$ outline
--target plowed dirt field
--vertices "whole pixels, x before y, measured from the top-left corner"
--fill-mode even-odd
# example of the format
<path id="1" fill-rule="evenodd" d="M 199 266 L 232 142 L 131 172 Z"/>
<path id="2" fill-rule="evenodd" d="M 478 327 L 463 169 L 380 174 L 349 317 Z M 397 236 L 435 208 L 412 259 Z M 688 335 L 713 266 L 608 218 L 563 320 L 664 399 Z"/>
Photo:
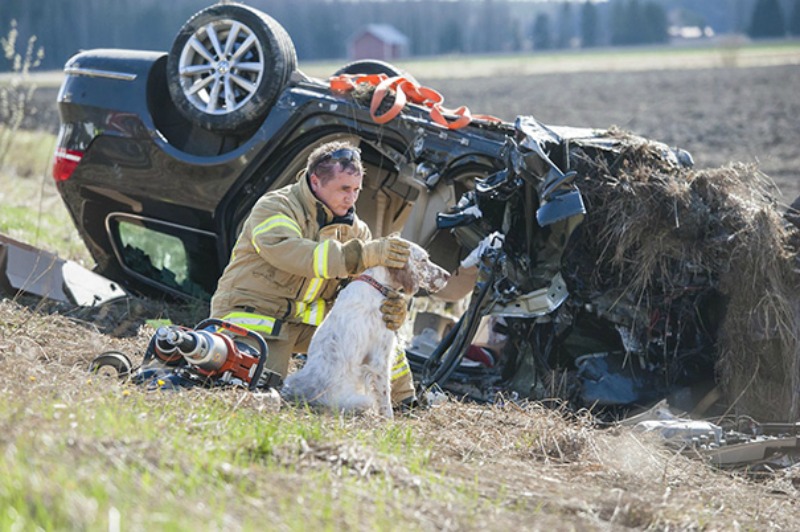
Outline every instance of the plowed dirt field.
<path id="1" fill-rule="evenodd" d="M 783 193 L 782 202 L 791 203 L 800 192 L 800 67 L 791 65 L 747 68 L 723 68 L 613 72 L 573 72 L 485 78 L 421 81 L 439 90 L 445 97 L 445 106 L 467 105 L 474 113 L 491 114 L 510 121 L 518 115 L 531 115 L 548 124 L 604 128 L 614 125 L 637 134 L 683 148 L 691 152 L 698 167 L 715 167 L 734 162 L 757 163 L 762 171 L 775 180 Z"/>

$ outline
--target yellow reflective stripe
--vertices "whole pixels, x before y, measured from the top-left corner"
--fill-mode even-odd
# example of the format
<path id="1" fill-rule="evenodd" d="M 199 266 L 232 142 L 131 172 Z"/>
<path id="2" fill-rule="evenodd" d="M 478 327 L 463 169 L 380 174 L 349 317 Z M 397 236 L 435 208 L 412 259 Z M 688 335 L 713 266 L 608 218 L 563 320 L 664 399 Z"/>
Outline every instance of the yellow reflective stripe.
<path id="1" fill-rule="evenodd" d="M 391 381 L 394 381 L 410 373 L 410 368 L 406 365 L 398 371 L 394 369 L 391 375 Z"/>
<path id="2" fill-rule="evenodd" d="M 260 252 L 260 249 L 256 242 L 256 237 L 260 234 L 271 230 L 278 227 L 285 227 L 297 233 L 302 238 L 302 232 L 296 221 L 285 215 L 279 214 L 270 217 L 266 219 L 253 229 L 251 241 L 257 252 Z"/>
<path id="3" fill-rule="evenodd" d="M 324 310 L 325 308 L 324 300 L 316 300 L 307 305 L 302 317 L 302 321 L 305 323 L 317 326 L 321 324 L 325 316 Z"/>
<path id="4" fill-rule="evenodd" d="M 323 285 L 323 279 L 315 278 L 311 278 L 309 281 L 309 285 L 302 299 L 303 302 L 310 302 L 315 300 L 317 296 Z"/>
<path id="5" fill-rule="evenodd" d="M 326 240 L 315 247 L 313 255 L 313 269 L 316 277 L 324 278 L 325 279 L 329 278 L 328 271 L 328 259 L 330 243 L 330 240 Z"/>
<path id="6" fill-rule="evenodd" d="M 304 323 L 317 326 L 322 322 L 325 316 L 325 301 L 320 299 L 308 303 L 304 302 L 298 302 L 296 316 Z"/>
<path id="7" fill-rule="evenodd" d="M 393 381 L 398 379 L 410 373 L 410 367 L 406 358 L 404 350 L 398 349 L 394 360 L 394 364 L 391 371 L 391 380 Z"/>
<path id="8" fill-rule="evenodd" d="M 275 227 L 281 226 L 282 227 L 287 227 L 295 231 L 298 235 L 302 236 L 302 232 L 297 222 L 288 216 L 282 214 L 278 214 L 270 217 L 261 222 L 253 231 L 253 237 L 259 234 L 270 230 Z"/>
<path id="9" fill-rule="evenodd" d="M 395 366 L 402 364 L 406 364 L 407 360 L 405 351 L 403 348 L 398 346 L 395 350 L 394 362 Z"/>
<path id="10" fill-rule="evenodd" d="M 310 279 L 308 287 L 302 299 L 305 302 L 310 302 L 314 300 L 318 297 L 319 293 L 323 286 L 323 281 L 328 278 L 328 260 L 330 240 L 326 240 L 315 247 L 312 259 L 313 265 L 312 265 L 315 277 Z"/>
<path id="11" fill-rule="evenodd" d="M 232 312 L 221 319 L 241 326 L 252 331 L 257 332 L 264 333 L 269 335 L 273 332 L 275 324 L 277 320 L 271 317 L 257 314 L 242 312 Z"/>

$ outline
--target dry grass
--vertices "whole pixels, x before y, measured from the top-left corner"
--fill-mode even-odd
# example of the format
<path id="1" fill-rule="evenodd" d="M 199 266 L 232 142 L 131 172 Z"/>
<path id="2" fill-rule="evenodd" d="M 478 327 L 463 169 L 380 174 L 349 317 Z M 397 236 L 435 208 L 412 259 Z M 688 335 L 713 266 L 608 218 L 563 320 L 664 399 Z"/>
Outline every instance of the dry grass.
<path id="1" fill-rule="evenodd" d="M 669 314 L 676 325 L 671 325 L 674 335 L 681 334 L 681 327 L 703 321 L 702 326 L 716 331 L 717 344 L 713 346 L 719 380 L 733 409 L 761 420 L 796 421 L 799 411 L 797 391 L 800 385 L 800 312 L 795 300 L 800 280 L 796 272 L 798 229 L 787 224 L 774 201 L 775 189 L 771 181 L 753 166 L 734 165 L 713 169 L 691 170 L 671 164 L 658 155 L 657 146 L 617 131 L 611 131 L 627 145 L 621 154 L 608 160 L 593 158 L 584 160 L 578 169 L 581 181 L 578 185 L 588 205 L 582 234 L 598 236 L 577 241 L 583 263 L 594 266 L 580 273 L 588 284 L 587 292 L 613 301 L 612 307 L 622 302 L 631 308 L 633 329 L 641 345 L 649 345 L 654 317 Z M 716 309 L 699 306 L 713 300 L 724 302 Z"/>
<path id="2" fill-rule="evenodd" d="M 85 369 L 89 360 L 100 351 L 118 349 L 138 360 L 151 331 L 144 327 L 135 337 L 117 338 L 99 333 L 89 325 L 57 315 L 45 316 L 4 300 L 0 305 L 0 364 L 4 377 L 0 390 L 0 447 L 7 458 L 0 483 L 0 503 L 27 517 L 27 527 L 105 529 L 117 511 L 124 528 L 174 527 L 180 529 L 211 526 L 240 531 L 268 521 L 271 529 L 288 530 L 304 528 L 487 530 L 514 529 L 600 530 L 617 529 L 795 529 L 800 523 L 791 509 L 797 493 L 789 480 L 761 485 L 711 469 L 701 461 L 666 450 L 660 443 L 625 429 L 597 429 L 589 415 L 570 415 L 535 404 L 482 406 L 452 402 L 386 423 L 370 417 L 340 418 L 282 407 L 272 398 L 235 390 L 188 390 L 180 393 L 148 392 L 139 387 L 90 376 Z M 47 518 L 25 511 L 49 507 Z"/>

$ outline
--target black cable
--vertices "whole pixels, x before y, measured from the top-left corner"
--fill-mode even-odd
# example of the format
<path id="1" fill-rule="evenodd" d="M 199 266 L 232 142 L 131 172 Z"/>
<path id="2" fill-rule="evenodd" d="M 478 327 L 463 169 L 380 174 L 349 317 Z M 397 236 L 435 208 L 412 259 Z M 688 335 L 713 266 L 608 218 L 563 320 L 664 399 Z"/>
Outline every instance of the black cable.
<path id="1" fill-rule="evenodd" d="M 466 351 L 467 343 L 473 338 L 481 316 L 480 310 L 483 302 L 490 288 L 493 284 L 494 274 L 493 270 L 476 297 L 472 299 L 469 308 L 461 318 L 457 324 L 437 347 L 426 362 L 423 368 L 423 387 L 427 388 L 434 384 L 442 385 L 451 375 L 454 370 L 460 363 Z M 443 355 L 443 360 L 431 376 L 430 369 Z M 455 347 L 449 347 L 455 342 Z"/>

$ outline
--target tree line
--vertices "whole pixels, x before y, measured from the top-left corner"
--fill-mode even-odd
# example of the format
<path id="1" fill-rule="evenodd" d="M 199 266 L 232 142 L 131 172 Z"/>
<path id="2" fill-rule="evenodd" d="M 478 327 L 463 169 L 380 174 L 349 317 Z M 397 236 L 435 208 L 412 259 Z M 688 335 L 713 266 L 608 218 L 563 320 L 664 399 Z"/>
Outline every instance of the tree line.
<path id="1" fill-rule="evenodd" d="M 736 10 L 738 18 L 746 21 L 746 31 L 755 38 L 800 35 L 800 0 L 704 0 L 701 4 L 677 0 L 630 0 L 553 2 L 530 2 L 506 0 L 429 0 L 424 2 L 403 0 L 362 1 L 324 0 L 245 0 L 246 4 L 262 10 L 280 22 L 291 36 L 301 61 L 347 58 L 349 39 L 368 23 L 392 24 L 409 38 L 409 54 L 413 56 L 515 52 L 582 47 L 650 44 L 668 42 L 670 18 L 680 8 L 682 19 L 703 21 L 703 9 Z M 22 39 L 36 35 L 37 45 L 45 49 L 41 69 L 58 69 L 78 50 L 100 47 L 169 50 L 177 31 L 192 14 L 211 4 L 213 0 L 53 0 L 0 0 L 0 34 L 8 31 L 14 19 Z M 10 70 L 6 64 L 0 70 Z"/>
<path id="2" fill-rule="evenodd" d="M 800 36 L 800 0 L 795 0 L 787 13 L 778 0 L 758 0 L 753 11 L 753 15 L 747 30 L 748 35 L 754 38 L 779 38 L 787 35 Z"/>

